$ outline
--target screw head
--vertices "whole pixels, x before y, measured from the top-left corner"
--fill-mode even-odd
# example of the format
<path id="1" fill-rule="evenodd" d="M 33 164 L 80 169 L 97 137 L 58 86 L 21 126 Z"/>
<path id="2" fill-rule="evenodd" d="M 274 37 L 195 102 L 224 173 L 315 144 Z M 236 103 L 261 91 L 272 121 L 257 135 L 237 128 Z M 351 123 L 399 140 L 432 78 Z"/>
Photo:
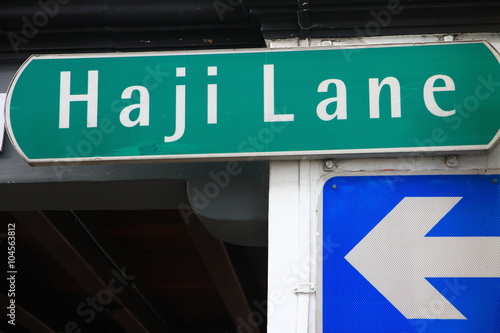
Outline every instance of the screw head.
<path id="1" fill-rule="evenodd" d="M 332 187 L 332 189 L 337 189 L 337 185 L 335 184 L 333 184 Z"/>
<path id="2" fill-rule="evenodd" d="M 498 183 L 498 179 L 493 179 L 493 183 L 496 184 Z"/>
<path id="3" fill-rule="evenodd" d="M 446 156 L 445 161 L 446 166 L 449 167 L 454 167 L 458 166 L 458 159 L 456 155 L 449 155 L 451 156 Z"/>
<path id="4" fill-rule="evenodd" d="M 329 159 L 330 160 L 326 160 L 324 163 L 325 170 L 326 169 L 330 170 L 333 169 L 334 165 L 334 164 L 333 160 Z"/>

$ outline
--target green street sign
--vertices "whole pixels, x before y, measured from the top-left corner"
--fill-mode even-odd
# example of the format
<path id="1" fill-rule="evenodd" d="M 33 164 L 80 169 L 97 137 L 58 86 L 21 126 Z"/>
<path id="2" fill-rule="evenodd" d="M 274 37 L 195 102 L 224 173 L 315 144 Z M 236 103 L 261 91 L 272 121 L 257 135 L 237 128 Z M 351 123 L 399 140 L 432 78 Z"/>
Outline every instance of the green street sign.
<path id="1" fill-rule="evenodd" d="M 258 158 L 291 158 L 393 153 L 484 151 L 492 147 L 500 135 L 500 67 L 498 53 L 486 42 L 390 45 L 350 48 L 333 48 L 233 50 L 179 52 L 91 54 L 79 55 L 34 55 L 24 63 L 14 78 L 7 94 L 5 109 L 7 130 L 13 143 L 29 164 L 71 163 L 111 161 L 180 160 Z"/>

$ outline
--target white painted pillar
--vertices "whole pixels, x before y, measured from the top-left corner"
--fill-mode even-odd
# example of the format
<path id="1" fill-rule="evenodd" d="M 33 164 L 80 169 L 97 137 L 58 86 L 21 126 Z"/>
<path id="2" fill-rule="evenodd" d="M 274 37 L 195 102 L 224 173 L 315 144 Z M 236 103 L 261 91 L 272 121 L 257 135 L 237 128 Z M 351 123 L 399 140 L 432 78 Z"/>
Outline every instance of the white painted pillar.
<path id="1" fill-rule="evenodd" d="M 271 161 L 270 166 L 269 223 L 269 255 L 268 296 L 268 333 L 291 332 L 303 333 L 315 331 L 316 263 L 316 252 L 317 218 L 316 209 L 318 197 L 314 188 L 319 175 L 316 171 L 318 162 L 312 161 Z"/>

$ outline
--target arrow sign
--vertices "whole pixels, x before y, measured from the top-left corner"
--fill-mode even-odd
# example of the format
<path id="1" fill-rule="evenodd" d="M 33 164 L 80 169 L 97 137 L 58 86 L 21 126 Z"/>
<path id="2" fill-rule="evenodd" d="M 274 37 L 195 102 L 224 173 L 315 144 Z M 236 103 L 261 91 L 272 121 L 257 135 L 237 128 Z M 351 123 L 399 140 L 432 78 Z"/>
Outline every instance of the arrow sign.
<path id="1" fill-rule="evenodd" d="M 6 96 L 6 125 L 11 141 L 28 163 L 35 164 L 160 160 L 238 159 L 253 158 L 264 159 L 314 157 L 336 154 L 348 155 L 429 152 L 485 152 L 500 139 L 500 69 L 498 52 L 487 42 L 462 42 L 409 45 L 385 45 L 345 48 L 230 50 L 178 52 L 53 55 L 34 55 L 23 64 L 13 79 Z"/>
<path id="2" fill-rule="evenodd" d="M 353 266 L 408 319 L 467 319 L 450 302 L 424 278 L 428 277 L 500 277 L 500 237 L 424 237 L 462 198 L 458 197 L 405 197 L 383 220 L 344 257 Z M 413 286 L 413 292 L 408 292 L 407 285 Z M 441 311 L 433 311 L 438 306 Z"/>
<path id="3" fill-rule="evenodd" d="M 322 325 L 324 333 L 456 333 L 496 332 L 500 318 L 500 308 L 498 302 L 500 298 L 500 175 L 477 175 L 390 175 L 368 176 L 334 176 L 326 182 L 323 189 L 323 236 L 321 296 L 322 302 Z"/>

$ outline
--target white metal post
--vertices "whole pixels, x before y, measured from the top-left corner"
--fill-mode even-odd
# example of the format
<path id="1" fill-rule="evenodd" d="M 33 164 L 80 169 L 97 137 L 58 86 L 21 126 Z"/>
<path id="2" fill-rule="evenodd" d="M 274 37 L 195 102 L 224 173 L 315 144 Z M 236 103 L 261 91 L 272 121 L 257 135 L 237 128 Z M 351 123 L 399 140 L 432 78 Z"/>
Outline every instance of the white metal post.
<path id="1" fill-rule="evenodd" d="M 316 285 L 316 264 L 315 237 L 310 237 L 315 234 L 317 224 L 315 207 L 318 197 L 312 185 L 316 184 L 315 168 L 318 162 L 310 161 L 272 161 L 270 165 L 269 224 L 269 241 L 268 332 L 295 332 L 299 333 L 314 332 L 315 315 L 314 314 Z"/>

